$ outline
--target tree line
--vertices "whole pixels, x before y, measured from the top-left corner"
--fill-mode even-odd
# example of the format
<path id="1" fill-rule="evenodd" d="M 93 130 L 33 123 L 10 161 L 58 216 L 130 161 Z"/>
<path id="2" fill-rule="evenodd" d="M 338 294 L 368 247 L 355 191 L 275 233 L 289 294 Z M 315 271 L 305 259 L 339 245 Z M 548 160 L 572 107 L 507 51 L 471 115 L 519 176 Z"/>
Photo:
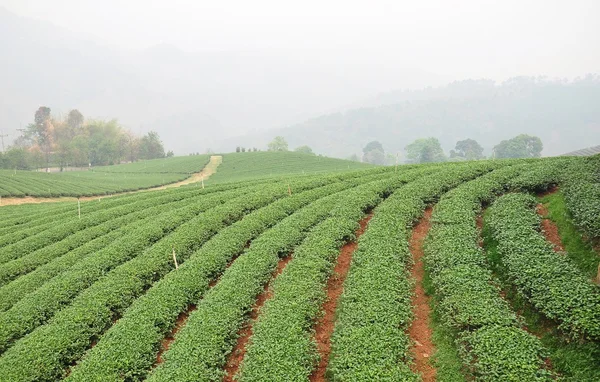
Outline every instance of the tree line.
<path id="1" fill-rule="evenodd" d="M 406 157 L 404 161 L 408 163 L 425 163 L 449 161 L 478 160 L 485 158 L 483 147 L 475 139 L 466 139 L 456 142 L 455 148 L 446 155 L 438 139 L 433 137 L 416 139 L 405 147 Z M 531 158 L 540 157 L 543 146 L 541 139 L 535 136 L 521 134 L 513 138 L 502 141 L 493 148 L 490 159 L 510 158 Z M 378 141 L 370 141 L 363 149 L 363 155 L 361 159 L 356 153 L 347 159 L 381 165 L 391 165 L 399 161 L 399 157 L 385 152 L 382 144 Z M 276 136 L 268 145 L 268 151 L 289 151 L 287 141 L 281 136 Z M 307 145 L 296 147 L 295 151 L 314 155 L 313 150 Z"/>
<path id="2" fill-rule="evenodd" d="M 163 145 L 157 133 L 152 131 L 142 136 L 138 136 L 120 126 L 116 120 L 107 121 L 90 119 L 86 120 L 82 113 L 75 109 L 70 111 L 66 117 L 57 117 L 52 115 L 50 107 L 42 106 L 34 113 L 34 121 L 21 130 L 21 134 L 7 151 L 0 155 L 0 168 L 20 169 L 24 170 L 38 168 L 59 167 L 61 171 L 67 167 L 85 167 L 118 164 L 124 162 L 132 162 L 142 159 L 152 159 L 173 156 L 172 150 L 166 153 Z"/>
<path id="3" fill-rule="evenodd" d="M 405 163 L 425 163 L 451 161 L 474 160 L 484 159 L 483 148 L 476 140 L 470 139 L 461 140 L 457 142 L 454 149 L 452 149 L 447 157 L 437 138 L 431 137 L 418 139 L 405 147 L 406 157 Z M 494 146 L 490 159 L 513 158 L 531 158 L 540 157 L 543 146 L 541 139 L 539 137 L 522 134 L 513 138 L 501 141 L 498 145 Z M 399 159 L 390 154 L 386 154 L 381 143 L 377 141 L 371 141 L 363 149 L 363 154 L 362 161 L 369 163 L 383 165 L 396 163 Z M 354 160 L 358 160 L 358 156 L 354 155 L 348 159 Z"/>

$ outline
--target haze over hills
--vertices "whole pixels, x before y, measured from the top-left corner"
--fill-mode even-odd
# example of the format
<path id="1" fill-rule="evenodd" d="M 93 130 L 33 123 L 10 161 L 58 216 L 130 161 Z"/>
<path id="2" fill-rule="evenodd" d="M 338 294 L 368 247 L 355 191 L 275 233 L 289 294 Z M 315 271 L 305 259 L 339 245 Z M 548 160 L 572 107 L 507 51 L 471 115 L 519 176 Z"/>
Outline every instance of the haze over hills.
<path id="1" fill-rule="evenodd" d="M 239 146 L 264 148 L 275 135 L 284 135 L 292 148 L 305 144 L 322 154 L 344 158 L 359 152 L 367 142 L 374 139 L 382 141 L 387 152 L 399 152 L 415 138 L 437 136 L 447 152 L 458 139 L 471 138 L 479 140 L 487 152 L 500 141 L 521 133 L 538 135 L 546 145 L 542 155 L 556 155 L 598 143 L 600 139 L 600 85 L 597 77 L 587 77 L 569 82 L 562 80 L 519 78 L 500 83 L 489 80 L 469 80 L 450 83 L 453 78 L 398 66 L 396 61 L 386 62 L 384 56 L 363 49 L 358 57 L 347 50 L 321 49 L 258 50 L 254 49 L 186 52 L 171 44 L 163 43 L 138 51 L 99 45 L 88 35 L 75 33 L 47 22 L 18 16 L 0 7 L 0 50 L 7 53 L 0 62 L 0 126 L 11 142 L 18 134 L 17 129 L 32 121 L 35 110 L 41 105 L 50 106 L 55 116 L 77 107 L 86 117 L 108 119 L 117 118 L 121 124 L 137 133 L 157 130 L 168 149 L 179 155 L 208 150 L 230 152 Z"/>
<path id="2" fill-rule="evenodd" d="M 66 113 L 73 108 L 79 109 L 86 117 L 110 119 L 115 117 L 125 126 L 137 132 L 158 131 L 168 149 L 172 149 L 178 154 L 201 151 L 216 146 L 217 142 L 231 136 L 283 126 L 338 109 L 385 89 L 392 89 L 396 83 L 411 87 L 444 83 L 445 79 L 419 70 L 390 68 L 375 74 L 367 60 L 347 60 L 348 64 L 340 71 L 337 60 L 344 57 L 345 51 L 330 50 L 309 54 L 305 51 L 234 50 L 186 52 L 173 45 L 164 43 L 139 51 L 117 49 L 92 42 L 89 36 L 82 36 L 47 22 L 18 16 L 0 7 L 0 51 L 9 52 L 0 62 L 0 126 L 14 139 L 17 135 L 16 129 L 32 121 L 35 110 L 41 105 L 52 107 L 53 113 Z"/>
<path id="3" fill-rule="evenodd" d="M 282 135 L 292 146 L 309 145 L 317 152 L 333 156 L 346 157 L 355 153 L 359 154 L 366 143 L 372 140 L 380 140 L 389 153 L 403 152 L 404 147 L 416 139 L 430 136 L 437 137 L 446 151 L 452 149 L 458 140 L 469 138 L 479 141 L 488 154 L 493 146 L 504 140 L 522 133 L 539 136 L 545 145 L 542 155 L 549 156 L 561 154 L 600 142 L 600 76 L 589 75 L 572 81 L 522 77 L 514 78 L 500 84 L 490 80 L 473 80 L 459 81 L 440 88 L 430 88 L 419 91 L 400 91 L 384 94 L 364 102 L 364 106 L 337 113 L 327 114 L 284 128 L 230 140 L 223 148 L 241 143 L 250 146 L 259 145 L 276 135 Z"/>

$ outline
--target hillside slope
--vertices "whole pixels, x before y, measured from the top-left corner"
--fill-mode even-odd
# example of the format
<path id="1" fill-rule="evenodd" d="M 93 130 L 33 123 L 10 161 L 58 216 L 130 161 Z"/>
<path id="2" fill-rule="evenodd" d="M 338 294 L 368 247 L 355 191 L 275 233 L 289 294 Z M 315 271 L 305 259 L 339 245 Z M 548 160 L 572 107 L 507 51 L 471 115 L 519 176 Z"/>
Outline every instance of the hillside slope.
<path id="1" fill-rule="evenodd" d="M 305 174 L 320 174 L 330 172 L 341 172 L 351 170 L 367 169 L 375 166 L 368 164 L 346 160 L 292 152 L 249 152 L 245 153 L 235 153 L 223 154 L 223 161 L 218 170 L 207 183 L 211 184 L 264 178 Z"/>

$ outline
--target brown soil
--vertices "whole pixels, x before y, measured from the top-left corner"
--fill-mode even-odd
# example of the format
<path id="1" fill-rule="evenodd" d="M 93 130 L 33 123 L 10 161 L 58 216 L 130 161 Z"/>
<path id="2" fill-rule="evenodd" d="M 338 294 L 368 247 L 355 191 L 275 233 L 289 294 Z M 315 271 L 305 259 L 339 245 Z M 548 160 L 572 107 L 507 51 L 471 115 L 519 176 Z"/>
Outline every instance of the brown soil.
<path id="1" fill-rule="evenodd" d="M 238 333 L 238 339 L 232 351 L 228 356 L 224 369 L 225 373 L 226 373 L 223 379 L 224 382 L 235 382 L 234 378 L 241 364 L 246 352 L 246 347 L 250 338 L 252 335 L 252 325 L 259 315 L 260 310 L 268 299 L 272 297 L 272 291 L 270 287 L 273 281 L 278 275 L 282 273 L 289 261 L 292 260 L 292 254 L 280 260 L 269 283 L 265 286 L 263 291 L 257 298 L 257 300 L 250 313 L 250 318 Z"/>
<path id="2" fill-rule="evenodd" d="M 211 156 L 209 163 L 198 173 L 192 174 L 192 176 L 184 180 L 166 185 L 134 191 L 110 194 L 111 195 L 94 196 L 80 197 L 79 200 L 83 201 L 96 200 L 109 197 L 134 193 L 161 190 L 169 188 L 174 188 L 193 183 L 201 182 L 202 179 L 207 180 L 210 176 L 216 172 L 216 168 L 222 163 L 222 156 Z M 26 197 L 2 197 L 0 201 L 0 207 L 10 205 L 35 204 L 53 202 L 63 202 L 70 201 L 74 202 L 79 198 L 73 197 L 57 197 L 53 198 L 35 197 L 28 196 Z"/>
<path id="3" fill-rule="evenodd" d="M 537 196 L 541 198 L 546 196 L 549 195 L 553 194 L 558 191 L 558 185 L 557 187 L 556 185 L 551 187 L 545 191 L 538 193 Z"/>
<path id="4" fill-rule="evenodd" d="M 564 252 L 564 247 L 558 232 L 558 227 L 553 221 L 548 218 L 548 211 L 545 205 L 539 203 L 537 207 L 537 212 L 542 218 L 541 222 L 542 232 L 545 236 L 546 240 L 552 244 L 556 252 Z"/>
<path id="5" fill-rule="evenodd" d="M 484 214 L 483 210 L 480 215 L 477 216 L 476 221 L 476 225 L 478 232 L 481 233 L 483 229 L 484 222 L 483 221 L 483 212 Z M 480 248 L 483 248 L 484 245 L 483 238 L 480 234 L 478 240 L 478 244 Z"/>
<path id="6" fill-rule="evenodd" d="M 431 311 L 430 313 L 429 297 L 425 293 L 423 286 L 424 270 L 424 264 L 422 260 L 423 252 L 423 242 L 428 232 L 431 225 L 430 221 L 432 209 L 428 208 L 420 221 L 413 229 L 410 242 L 411 252 L 413 256 L 414 265 L 411 271 L 412 276 L 416 281 L 415 294 L 412 301 L 414 308 L 415 317 L 408 331 L 413 343 L 411 351 L 414 357 L 413 371 L 421 374 L 423 382 L 436 381 L 436 369 L 431 365 L 430 360 L 431 355 L 435 353 L 435 348 L 432 341 L 432 330 L 429 324 Z"/>
<path id="7" fill-rule="evenodd" d="M 190 305 L 187 310 L 179 315 L 174 328 L 162 341 L 161 344 L 160 349 L 156 357 L 155 366 L 162 363 L 164 361 L 162 356 L 169 348 L 172 343 L 177 332 L 185 325 L 190 314 L 197 309 L 195 305 Z"/>
<path id="8" fill-rule="evenodd" d="M 315 337 L 320 357 L 320 362 L 310 377 L 310 382 L 327 382 L 325 376 L 331 351 L 331 346 L 330 339 L 334 329 L 335 323 L 335 314 L 338 300 L 343 291 L 343 285 L 350 267 L 352 259 L 352 255 L 356 249 L 358 244 L 355 240 L 344 245 L 341 249 L 335 266 L 333 275 L 329 279 L 327 285 L 327 299 L 323 305 L 322 310 L 325 314 L 317 323 L 315 327 Z M 360 227 L 356 232 L 357 239 L 364 233 L 373 214 L 371 213 L 360 221 Z"/>

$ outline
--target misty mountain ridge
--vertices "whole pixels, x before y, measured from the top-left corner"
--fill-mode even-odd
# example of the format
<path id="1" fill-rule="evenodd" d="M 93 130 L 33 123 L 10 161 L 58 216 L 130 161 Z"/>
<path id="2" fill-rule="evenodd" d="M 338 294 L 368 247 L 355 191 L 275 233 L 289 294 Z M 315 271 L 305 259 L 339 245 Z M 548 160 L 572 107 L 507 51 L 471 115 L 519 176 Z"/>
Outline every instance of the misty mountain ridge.
<path id="1" fill-rule="evenodd" d="M 329 111 L 338 110 L 369 94 L 375 94 L 382 89 L 393 88 L 392 83 L 409 83 L 413 86 L 421 86 L 437 76 L 414 70 L 404 73 L 379 73 L 377 79 L 372 73 L 361 78 L 351 73 L 366 62 L 349 60 L 345 68 L 339 68 L 338 58 L 345 54 L 334 50 L 318 52 L 320 56 L 306 57 L 303 51 L 210 51 L 186 52 L 167 42 L 139 51 L 124 51 L 91 42 L 92 37 L 79 35 L 51 23 L 20 17 L 0 7 L 0 49 L 8 53 L 0 63 L 0 79 L 3 84 L 0 94 L 0 126 L 14 138 L 18 135 L 16 129 L 31 122 L 35 111 L 41 105 L 49 106 L 55 114 L 66 114 L 71 108 L 77 108 L 88 118 L 118 119 L 122 124 L 138 133 L 153 129 L 158 131 L 167 147 L 180 154 L 202 151 L 210 147 L 204 142 L 215 142 L 232 136 L 291 124 Z"/>
<path id="2" fill-rule="evenodd" d="M 544 144 L 543 156 L 557 155 L 591 145 L 600 141 L 600 76 L 590 75 L 572 81 L 522 77 L 512 78 L 498 85 L 492 80 L 474 80 L 456 81 L 444 87 L 426 89 L 418 91 L 402 91 L 386 93 L 365 101 L 366 106 L 320 116 L 288 127 L 267 132 L 259 136 L 238 137 L 237 142 L 246 142 L 251 147 L 276 135 L 283 135 L 292 146 L 309 145 L 317 152 L 340 157 L 347 157 L 352 154 L 359 154 L 366 143 L 372 140 L 380 140 L 388 153 L 403 152 L 404 147 L 416 139 L 432 136 L 438 138 L 446 151 L 452 149 L 458 140 L 469 138 L 479 141 L 489 155 L 492 147 L 501 141 L 523 133 L 540 137 Z"/>

